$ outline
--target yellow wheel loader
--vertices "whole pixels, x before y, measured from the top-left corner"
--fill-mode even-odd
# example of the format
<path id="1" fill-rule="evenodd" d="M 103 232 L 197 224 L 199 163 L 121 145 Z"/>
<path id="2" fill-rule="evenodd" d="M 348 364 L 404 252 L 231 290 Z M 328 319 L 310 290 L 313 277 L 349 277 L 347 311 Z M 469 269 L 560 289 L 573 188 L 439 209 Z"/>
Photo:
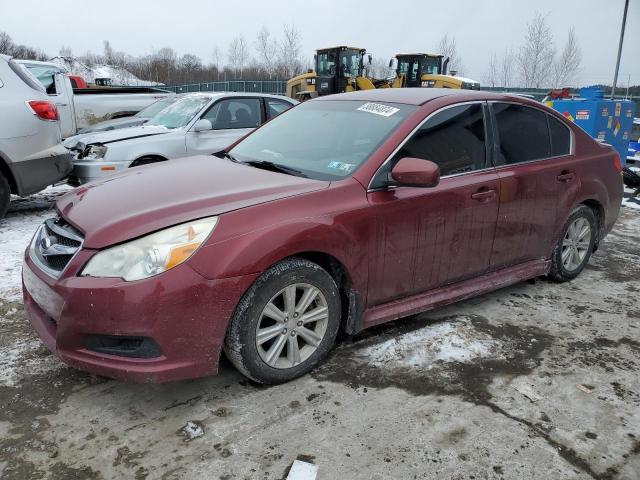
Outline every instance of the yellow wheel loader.
<path id="1" fill-rule="evenodd" d="M 364 75 L 364 58 L 367 50 L 361 48 L 342 46 L 316 50 L 315 59 L 315 69 L 292 78 L 287 83 L 287 96 L 300 101 L 319 96 L 352 91 L 388 87 L 389 83 L 385 80 L 379 81 L 370 79 Z M 369 54 L 367 62 L 371 63 L 371 58 Z"/>
<path id="2" fill-rule="evenodd" d="M 444 59 L 443 55 L 420 53 L 412 54 L 398 54 L 388 63 L 391 69 L 396 62 L 396 76 L 391 85 L 393 88 L 420 87 L 465 89 L 480 90 L 480 83 L 474 80 L 456 76 L 456 71 L 451 71 L 451 75 L 447 75 L 447 69 L 449 58 Z"/>

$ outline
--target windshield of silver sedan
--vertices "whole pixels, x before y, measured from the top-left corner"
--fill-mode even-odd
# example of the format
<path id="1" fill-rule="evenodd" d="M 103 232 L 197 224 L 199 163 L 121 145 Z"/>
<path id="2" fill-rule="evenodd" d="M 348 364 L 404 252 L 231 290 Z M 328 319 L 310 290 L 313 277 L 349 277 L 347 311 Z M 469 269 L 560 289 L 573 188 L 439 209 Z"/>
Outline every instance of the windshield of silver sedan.
<path id="1" fill-rule="evenodd" d="M 343 178 L 353 174 L 371 155 L 381 144 L 417 107 L 403 104 L 356 101 L 311 101 L 302 104 L 280 115 L 250 135 L 229 152 L 233 159 L 255 166 L 268 165 L 282 167 L 279 171 L 301 172 L 306 177 L 322 180 L 331 180 Z"/>
<path id="2" fill-rule="evenodd" d="M 211 101 L 211 97 L 205 96 L 195 96 L 193 97 L 185 97 L 163 109 L 151 118 L 145 125 L 154 125 L 163 126 L 169 129 L 180 128 L 186 126 L 200 111 L 206 105 Z"/>

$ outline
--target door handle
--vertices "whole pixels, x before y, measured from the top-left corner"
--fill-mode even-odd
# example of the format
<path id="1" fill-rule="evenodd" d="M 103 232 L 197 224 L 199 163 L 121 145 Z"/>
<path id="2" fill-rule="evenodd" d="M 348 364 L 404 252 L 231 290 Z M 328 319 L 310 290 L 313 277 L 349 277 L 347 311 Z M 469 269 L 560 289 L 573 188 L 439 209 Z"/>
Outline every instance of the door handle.
<path id="1" fill-rule="evenodd" d="M 557 176 L 557 180 L 561 182 L 568 182 L 572 181 L 575 177 L 575 173 L 570 171 L 563 171 L 562 173 Z"/>
<path id="2" fill-rule="evenodd" d="M 483 189 L 476 192 L 471 195 L 471 198 L 477 200 L 486 200 L 490 199 L 495 198 L 496 194 L 496 190 L 494 189 Z"/>

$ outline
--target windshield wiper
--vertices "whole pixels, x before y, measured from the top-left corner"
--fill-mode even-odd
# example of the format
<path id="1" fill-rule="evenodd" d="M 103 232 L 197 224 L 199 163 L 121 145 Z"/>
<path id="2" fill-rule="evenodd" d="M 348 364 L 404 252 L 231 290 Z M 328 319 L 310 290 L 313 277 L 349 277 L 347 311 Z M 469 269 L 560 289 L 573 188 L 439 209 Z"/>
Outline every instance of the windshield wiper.
<path id="1" fill-rule="evenodd" d="M 309 177 L 301 171 L 294 168 L 268 161 L 251 160 L 249 161 L 241 162 L 258 168 L 294 175 L 307 178 Z"/>
<path id="2" fill-rule="evenodd" d="M 212 155 L 222 159 L 226 158 L 235 163 L 242 163 L 234 157 L 234 156 L 227 152 L 223 150 L 223 151 L 216 152 L 212 154 Z"/>

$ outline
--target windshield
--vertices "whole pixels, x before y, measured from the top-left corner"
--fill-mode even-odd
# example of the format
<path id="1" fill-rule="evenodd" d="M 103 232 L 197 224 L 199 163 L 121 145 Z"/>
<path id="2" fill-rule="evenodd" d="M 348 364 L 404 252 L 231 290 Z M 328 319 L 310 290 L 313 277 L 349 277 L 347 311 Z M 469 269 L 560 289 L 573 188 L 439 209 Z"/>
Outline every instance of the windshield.
<path id="1" fill-rule="evenodd" d="M 150 118 L 154 116 L 165 108 L 177 101 L 179 97 L 173 96 L 168 97 L 164 98 L 157 101 L 148 106 L 137 113 L 133 116 L 145 118 Z"/>
<path id="2" fill-rule="evenodd" d="M 165 108 L 152 117 L 146 125 L 159 125 L 171 129 L 180 128 L 186 126 L 202 109 L 206 105 L 211 101 L 211 97 L 207 96 L 196 96 L 192 97 L 184 97 Z"/>
<path id="3" fill-rule="evenodd" d="M 230 154 L 239 161 L 269 162 L 292 169 L 298 170 L 308 177 L 321 180 L 328 180 L 344 178 L 354 173 L 370 156 L 377 148 L 417 107 L 400 104 L 387 103 L 383 104 L 358 101 L 312 101 L 303 103 L 280 115 L 257 130 L 231 150 Z"/>
<path id="4" fill-rule="evenodd" d="M 398 69 L 400 74 L 404 74 L 409 80 L 416 80 L 418 72 L 418 63 L 417 59 L 401 59 L 398 64 Z"/>

